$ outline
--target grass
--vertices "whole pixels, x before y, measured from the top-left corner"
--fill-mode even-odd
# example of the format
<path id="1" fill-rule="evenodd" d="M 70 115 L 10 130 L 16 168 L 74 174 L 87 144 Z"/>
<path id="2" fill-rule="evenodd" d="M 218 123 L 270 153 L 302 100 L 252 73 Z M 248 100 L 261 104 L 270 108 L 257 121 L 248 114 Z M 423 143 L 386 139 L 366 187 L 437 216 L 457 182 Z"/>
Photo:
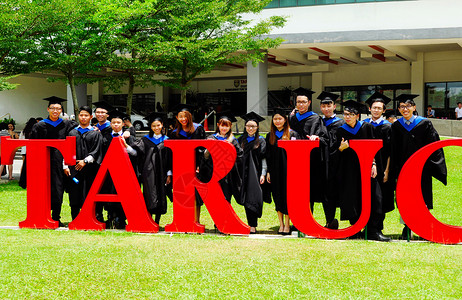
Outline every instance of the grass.
<path id="1" fill-rule="evenodd" d="M 164 234 L 148 235 L 114 231 L 96 232 L 83 232 L 59 230 L 14 230 L 2 229 L 0 233 L 0 295 L 4 298 L 91 298 L 102 299 L 117 296 L 124 298 L 196 299 L 212 298 L 254 299 L 371 298 L 462 298 L 462 249 L 460 245 L 451 246 L 422 242 L 409 243 L 405 242 L 381 243 L 357 240 L 345 240 L 341 241 L 291 238 L 268 239 L 211 235 L 172 235 Z M 435 209 L 431 212 L 442 222 L 462 226 L 460 202 L 462 175 L 462 152 L 460 148 L 449 147 L 445 149 L 449 174 L 449 182 L 447 188 L 435 180 L 434 185 Z M 0 226 L 15 225 L 26 217 L 26 193 L 14 183 L 0 184 Z M 277 219 L 273 204 L 265 204 L 263 216 L 260 220 L 258 229 L 266 233 L 277 231 Z M 386 215 L 384 234 L 396 237 L 400 233 L 399 214 L 396 210 Z M 204 209 L 200 220 L 209 231 L 213 231 L 213 221 Z M 70 222 L 69 206 L 63 204 L 63 222 Z M 171 203 L 169 213 L 161 219 L 161 227 L 172 221 Z M 315 217 L 323 225 L 322 208 L 316 204 Z M 241 206 L 235 206 L 238 215 L 245 221 L 245 214 Z"/>

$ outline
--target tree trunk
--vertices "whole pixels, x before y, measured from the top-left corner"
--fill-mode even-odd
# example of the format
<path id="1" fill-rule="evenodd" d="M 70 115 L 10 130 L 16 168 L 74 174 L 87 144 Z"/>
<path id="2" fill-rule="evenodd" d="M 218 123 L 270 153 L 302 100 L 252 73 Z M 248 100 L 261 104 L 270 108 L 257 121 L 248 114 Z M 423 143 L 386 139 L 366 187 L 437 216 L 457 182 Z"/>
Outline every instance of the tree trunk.
<path id="1" fill-rule="evenodd" d="M 126 108 L 126 112 L 130 117 L 131 115 L 133 98 L 133 94 L 135 82 L 134 75 L 133 73 L 129 73 L 129 82 L 127 100 Z"/>
<path id="2" fill-rule="evenodd" d="M 181 88 L 181 102 L 179 103 L 183 104 L 187 104 L 186 103 L 187 90 L 183 88 L 182 90 Z"/>
<path id="3" fill-rule="evenodd" d="M 79 106 L 76 92 L 74 78 L 73 74 L 69 74 L 67 77 L 68 79 L 68 83 L 71 91 L 72 99 L 74 110 L 74 115 L 76 120 L 78 120 L 79 108 Z M 67 112 L 70 114 L 71 114 L 71 112 Z"/>

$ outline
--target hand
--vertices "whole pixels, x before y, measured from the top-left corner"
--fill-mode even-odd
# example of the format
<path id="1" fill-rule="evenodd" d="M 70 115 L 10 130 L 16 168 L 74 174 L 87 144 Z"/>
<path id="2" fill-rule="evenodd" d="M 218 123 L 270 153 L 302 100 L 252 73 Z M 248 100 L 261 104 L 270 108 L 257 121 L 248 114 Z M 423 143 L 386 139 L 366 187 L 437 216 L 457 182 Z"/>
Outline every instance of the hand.
<path id="1" fill-rule="evenodd" d="M 68 168 L 64 169 L 64 173 L 66 176 L 70 176 L 71 174 L 70 170 L 71 169 Z"/>
<path id="2" fill-rule="evenodd" d="M 340 151 L 342 151 L 348 148 L 349 148 L 349 144 L 347 140 L 346 142 L 343 137 L 341 143 L 341 144 L 339 148 Z"/>
<path id="3" fill-rule="evenodd" d="M 130 133 L 128 130 L 124 132 L 122 136 L 125 140 L 126 139 L 130 137 Z"/>
<path id="4" fill-rule="evenodd" d="M 172 177 L 170 174 L 168 177 L 167 175 L 166 184 L 167 185 L 169 185 L 172 181 Z"/>
<path id="5" fill-rule="evenodd" d="M 374 178 L 377 176 L 377 169 L 376 165 L 372 165 L 371 172 L 371 177 Z"/>
<path id="6" fill-rule="evenodd" d="M 128 146 L 128 145 L 125 139 L 122 139 L 123 142 L 126 149 Z"/>
<path id="7" fill-rule="evenodd" d="M 313 141 L 319 140 L 319 136 L 314 135 L 310 135 L 312 136 L 309 136 L 309 138 L 312 142 Z"/>
<path id="8" fill-rule="evenodd" d="M 271 183 L 270 177 L 270 173 L 267 173 L 266 178 L 268 183 Z"/>
<path id="9" fill-rule="evenodd" d="M 84 166 L 85 168 L 86 162 L 85 164 L 84 160 L 77 160 L 77 163 L 75 167 L 76 170 L 79 171 L 83 169 Z"/>
<path id="10" fill-rule="evenodd" d="M 388 171 L 385 171 L 384 174 L 383 182 L 386 183 L 388 180 Z"/>
<path id="11" fill-rule="evenodd" d="M 94 129 L 98 131 L 100 131 L 98 127 L 97 126 L 93 126 Z"/>
<path id="12" fill-rule="evenodd" d="M 266 176 L 262 175 L 260 177 L 260 184 L 263 184 L 265 181 L 265 177 Z"/>
<path id="13" fill-rule="evenodd" d="M 296 108 L 294 108 L 290 114 L 290 116 L 291 116 L 295 115 L 296 111 Z"/>

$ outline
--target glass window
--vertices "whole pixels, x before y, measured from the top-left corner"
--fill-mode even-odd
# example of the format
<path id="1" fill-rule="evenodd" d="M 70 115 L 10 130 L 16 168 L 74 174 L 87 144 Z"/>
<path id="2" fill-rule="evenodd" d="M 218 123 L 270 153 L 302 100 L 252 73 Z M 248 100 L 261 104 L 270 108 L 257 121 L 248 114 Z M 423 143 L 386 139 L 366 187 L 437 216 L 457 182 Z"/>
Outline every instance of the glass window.
<path id="1" fill-rule="evenodd" d="M 462 82 L 450 82 L 447 84 L 448 88 L 449 109 L 454 108 L 457 106 L 457 102 L 462 102 Z"/>
<path id="2" fill-rule="evenodd" d="M 279 0 L 279 6 L 282 7 L 292 7 L 297 6 L 297 0 Z"/>
<path id="3" fill-rule="evenodd" d="M 430 83 L 432 84 L 427 84 L 427 105 L 432 105 L 433 108 L 440 108 L 445 109 L 445 105 L 446 83 Z"/>
<path id="4" fill-rule="evenodd" d="M 298 0 L 298 5 L 301 6 L 310 5 L 314 5 L 316 4 L 316 0 Z"/>
<path id="5" fill-rule="evenodd" d="M 273 0 L 264 8 L 275 8 L 279 7 L 279 0 Z"/>

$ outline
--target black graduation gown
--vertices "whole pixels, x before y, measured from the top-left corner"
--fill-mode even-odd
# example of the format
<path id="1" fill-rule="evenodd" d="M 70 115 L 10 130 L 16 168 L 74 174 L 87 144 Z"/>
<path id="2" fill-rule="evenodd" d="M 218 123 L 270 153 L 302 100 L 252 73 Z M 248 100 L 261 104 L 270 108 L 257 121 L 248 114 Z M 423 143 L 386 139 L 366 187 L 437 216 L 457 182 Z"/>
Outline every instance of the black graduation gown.
<path id="1" fill-rule="evenodd" d="M 430 120 L 422 117 L 417 117 L 413 124 L 410 126 L 403 125 L 405 118 L 401 118 L 392 124 L 391 139 L 391 178 L 397 179 L 402 167 L 411 155 L 424 146 L 436 141 L 440 140 L 438 133 L 434 128 Z M 445 185 L 447 184 L 447 171 L 443 149 L 438 149 L 428 159 L 424 166 L 421 180 L 423 197 L 428 208 L 433 209 L 432 180 L 432 176 L 434 177 Z"/>
<path id="2" fill-rule="evenodd" d="M 70 206 L 78 207 L 81 208 L 95 178 L 99 167 L 102 161 L 102 153 L 103 139 L 101 133 L 95 129 L 81 134 L 76 128 L 70 131 L 69 136 L 76 136 L 76 160 L 82 160 L 91 155 L 94 159 L 93 163 L 86 164 L 84 168 L 80 171 L 76 171 L 75 166 L 69 166 L 71 175 L 66 178 L 66 184 L 69 197 Z M 76 183 L 71 178 L 75 178 L 80 182 Z"/>
<path id="3" fill-rule="evenodd" d="M 235 147 L 236 151 L 236 160 L 234 166 L 225 177 L 220 180 L 219 182 L 224 194 L 225 198 L 228 202 L 231 202 L 231 198 L 233 195 L 237 203 L 242 203 L 241 199 L 241 190 L 242 180 L 238 170 L 243 156 L 243 151 L 238 141 L 234 138 L 231 143 Z M 200 169 L 202 174 L 201 178 L 204 182 L 208 182 L 210 180 L 213 173 L 213 160 L 210 156 L 208 152 L 204 152 L 204 158 L 201 163 Z M 208 139 L 219 140 L 214 134 L 208 137 Z"/>
<path id="4" fill-rule="evenodd" d="M 298 133 L 300 139 L 307 139 L 307 135 L 314 135 L 319 136 L 319 147 L 312 150 L 310 156 L 310 196 L 311 202 L 324 202 L 323 190 L 322 188 L 326 182 L 327 172 L 328 142 L 328 137 L 327 130 L 320 116 L 310 111 L 302 115 L 303 118 L 299 120 L 296 114 L 289 118 L 289 124 L 291 128 Z"/>
<path id="5" fill-rule="evenodd" d="M 244 151 L 242 160 L 239 168 L 242 180 L 241 195 L 241 204 L 247 209 L 255 213 L 258 218 L 261 218 L 264 198 L 264 194 L 268 196 L 260 184 L 260 178 L 262 171 L 262 161 L 265 157 L 266 153 L 266 142 L 264 138 L 258 135 L 258 144 L 256 144 L 257 140 L 255 139 L 249 142 L 247 140 L 247 135 L 245 134 L 238 138 L 238 141 Z M 271 203 L 270 199 L 265 199 L 265 201 Z"/>
<path id="6" fill-rule="evenodd" d="M 206 135 L 204 127 L 201 124 L 193 123 L 195 129 L 194 132 L 190 134 L 183 131 L 177 132 L 177 129 L 172 130 L 169 135 L 169 138 L 173 140 L 177 139 L 184 140 L 202 140 L 206 138 Z M 204 147 L 198 147 L 196 150 L 196 168 L 201 165 L 205 149 Z M 208 172 L 202 172 L 199 167 L 199 173 L 197 176 L 198 179 L 204 182 L 208 182 L 204 179 Z M 203 206 L 203 201 L 196 189 L 195 195 L 196 193 L 196 206 Z"/>
<path id="7" fill-rule="evenodd" d="M 64 187 L 63 155 L 55 148 L 50 148 L 50 172 L 51 194 L 51 207 L 53 211 L 53 220 L 59 218 L 60 211 L 63 199 Z M 52 122 L 48 117 L 47 121 L 43 120 L 34 125 L 32 128 L 30 139 L 65 139 L 70 131 L 77 126 L 77 122 L 66 120 L 62 120 L 56 127 L 46 122 Z M 26 172 L 23 171 L 25 176 Z"/>
<path id="8" fill-rule="evenodd" d="M 352 224 L 356 222 L 360 215 L 361 211 L 361 179 L 359 161 L 356 153 L 352 148 L 348 148 L 340 152 L 340 157 L 337 178 L 339 185 L 339 191 L 340 197 L 339 205 L 341 209 L 341 220 L 349 220 Z M 346 130 L 347 123 L 337 129 L 336 147 L 339 148 L 342 138 L 348 141 L 358 139 L 375 139 L 375 128 L 368 122 L 358 121 L 359 130 L 354 134 Z M 380 188 L 375 178 L 371 178 L 371 211 L 377 213 L 381 213 L 381 193 Z"/>
<path id="9" fill-rule="evenodd" d="M 345 124 L 345 120 L 336 117 L 329 119 L 323 119 L 328 135 L 328 155 L 327 162 L 328 166 L 327 171 L 327 178 L 326 183 L 324 187 L 325 194 L 324 195 L 327 203 L 331 202 L 333 207 L 337 207 L 339 202 L 339 192 L 338 188 L 339 184 L 338 171 L 340 159 L 340 150 L 338 149 L 337 136 L 337 131 L 341 126 Z"/>
<path id="10" fill-rule="evenodd" d="M 275 210 L 284 214 L 288 215 L 287 206 L 287 154 L 285 149 L 278 147 L 278 141 L 281 139 L 276 136 L 276 140 L 274 146 L 270 142 L 270 137 L 271 133 L 266 134 L 266 141 L 267 149 L 266 153 L 267 167 L 267 173 L 269 173 L 271 182 L 269 185 L 270 191 L 275 204 Z M 294 131 L 290 129 L 290 136 L 291 140 L 299 138 L 298 134 Z"/>
<path id="11" fill-rule="evenodd" d="M 384 183 L 383 180 L 384 176 L 384 172 L 386 169 L 388 158 L 390 157 L 391 147 L 391 123 L 385 120 L 384 120 L 377 124 L 371 123 L 375 129 L 375 138 L 383 140 L 383 146 L 378 152 L 375 158 L 377 169 L 377 176 L 376 178 L 381 190 L 382 194 L 382 212 L 386 213 L 394 210 L 394 192 L 395 186 L 393 180 L 390 180 L 390 175 L 388 181 Z M 363 121 L 370 123 L 370 118 Z"/>
<path id="12" fill-rule="evenodd" d="M 164 135 L 158 140 L 152 140 L 146 136 L 134 142 L 133 147 L 138 151 L 138 160 L 139 164 L 138 168 L 140 173 L 140 181 L 143 186 L 143 194 L 146 206 L 150 214 L 161 215 L 167 213 L 167 203 L 166 199 L 168 187 L 165 185 L 167 177 L 167 172 L 172 169 L 172 151 L 168 148 L 164 146 L 164 141 L 169 138 Z"/>

